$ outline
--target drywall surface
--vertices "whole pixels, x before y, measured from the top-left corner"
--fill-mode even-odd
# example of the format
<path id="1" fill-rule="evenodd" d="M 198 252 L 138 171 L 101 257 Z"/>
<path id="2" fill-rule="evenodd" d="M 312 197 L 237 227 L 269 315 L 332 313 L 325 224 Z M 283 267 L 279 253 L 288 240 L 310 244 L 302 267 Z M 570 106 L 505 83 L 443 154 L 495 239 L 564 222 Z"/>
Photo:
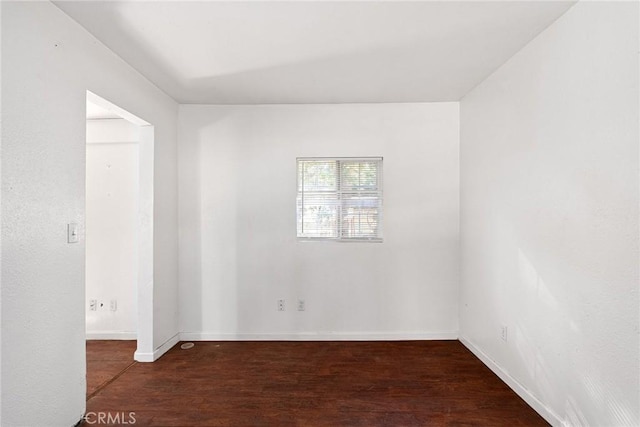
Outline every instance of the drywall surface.
<path id="1" fill-rule="evenodd" d="M 458 149 L 458 103 L 418 104 L 246 106 L 180 106 L 179 122 L 180 218 L 180 317 L 185 339 L 377 339 L 457 337 L 458 259 L 459 234 Z M 384 243 L 297 242 L 296 234 L 296 156 L 384 156 Z M 305 299 L 306 311 L 297 311 L 297 299 Z M 285 312 L 277 311 L 277 299 L 285 299 Z"/>
<path id="2" fill-rule="evenodd" d="M 85 409 L 85 248 L 83 236 L 85 207 L 85 134 L 86 90 L 98 94 L 155 126 L 155 169 L 163 171 L 155 175 L 154 260 L 154 336 L 147 343 L 150 353 L 177 332 L 177 222 L 176 103 L 160 91 L 49 2 L 2 2 L 2 375 L 2 426 L 70 426 L 78 422 Z M 80 224 L 80 243 L 67 244 L 67 222 Z"/>
<path id="3" fill-rule="evenodd" d="M 86 248 L 86 289 L 85 300 L 87 337 L 97 339 L 135 339 L 137 319 L 138 241 L 139 166 L 138 151 L 141 128 L 123 119 L 87 120 L 85 244 Z"/>
<path id="4" fill-rule="evenodd" d="M 0 425 L 2 425 L 2 365 L 2 329 L 1 325 L 2 313 L 2 294 L 1 290 L 2 286 L 2 256 L 0 256 Z M 0 114 L 0 153 L 1 153 L 2 137 L 2 114 Z M 1 106 L 2 102 L 2 84 L 0 84 L 0 113 L 2 110 Z M 1 209 L 2 193 L 0 190 L 0 223 L 2 218 Z M 0 186 L 2 181 L 2 162 L 0 161 Z M 1 80 L 2 60 L 2 56 L 0 53 L 0 78 Z M 0 4 L 0 25 L 2 21 L 2 7 Z M 2 252 L 2 239 L 0 234 L 0 255 Z M 0 30 L 0 47 L 1 45 L 2 33 Z M 1 161 L 1 154 L 0 155 L 0 159 Z"/>
<path id="5" fill-rule="evenodd" d="M 460 307 L 461 337 L 492 360 L 546 409 L 547 416 L 554 424 L 606 426 L 640 426 L 639 391 L 639 320 L 638 101 L 638 3 L 580 2 L 461 101 L 461 260 L 462 270 Z M 501 339 L 501 326 L 507 326 L 507 342 Z"/>

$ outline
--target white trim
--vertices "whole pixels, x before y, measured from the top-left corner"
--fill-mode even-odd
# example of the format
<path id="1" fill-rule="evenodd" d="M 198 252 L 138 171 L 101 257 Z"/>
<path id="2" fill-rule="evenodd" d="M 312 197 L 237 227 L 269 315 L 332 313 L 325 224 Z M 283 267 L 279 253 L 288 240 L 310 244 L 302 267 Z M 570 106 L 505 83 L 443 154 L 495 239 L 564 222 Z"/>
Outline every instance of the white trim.
<path id="1" fill-rule="evenodd" d="M 154 361 L 166 351 L 152 350 L 154 344 L 153 306 L 154 283 L 153 278 L 154 249 L 154 159 L 155 129 L 153 125 L 92 92 L 87 89 L 86 94 L 86 102 L 95 104 L 115 114 L 139 127 L 138 159 L 139 165 L 139 175 L 137 192 L 138 196 L 138 216 L 136 228 L 137 262 L 138 271 L 136 284 L 137 300 L 137 350 L 134 356 L 135 360 Z"/>
<path id="2" fill-rule="evenodd" d="M 140 352 L 136 351 L 134 354 L 134 360 L 138 362 L 153 362 L 155 361 L 154 357 L 154 353 L 148 353 Z"/>
<path id="3" fill-rule="evenodd" d="M 139 144 L 139 141 L 112 141 L 114 142 L 108 141 L 100 141 L 96 142 L 87 142 L 87 145 L 116 145 L 128 145 Z"/>
<path id="4" fill-rule="evenodd" d="M 466 347 L 488 367 L 505 383 L 550 424 L 554 426 L 560 426 L 564 425 L 559 416 L 554 411 L 539 400 L 523 385 L 510 375 L 490 357 L 466 338 L 460 336 L 459 341 Z"/>
<path id="5" fill-rule="evenodd" d="M 458 331 L 447 331 L 445 332 L 432 332 L 428 333 L 420 332 L 319 332 L 275 333 L 229 333 L 207 332 L 184 332 L 180 333 L 180 340 L 183 341 L 392 341 L 415 340 L 458 340 Z"/>
<path id="6" fill-rule="evenodd" d="M 141 362 L 153 362 L 157 360 L 180 341 L 180 334 L 178 333 L 169 339 L 164 343 L 154 350 L 153 353 L 144 352 L 140 352 L 136 351 L 134 354 L 134 360 Z"/>
<path id="7" fill-rule="evenodd" d="M 148 126 L 151 124 L 146 121 L 138 117 L 124 109 L 116 105 L 94 93 L 88 90 L 87 91 L 87 101 L 109 111 L 122 118 L 136 125 L 141 126 Z"/>
<path id="8" fill-rule="evenodd" d="M 107 331 L 95 331 L 93 332 L 86 332 L 86 339 L 89 340 L 137 340 L 137 332 Z"/>

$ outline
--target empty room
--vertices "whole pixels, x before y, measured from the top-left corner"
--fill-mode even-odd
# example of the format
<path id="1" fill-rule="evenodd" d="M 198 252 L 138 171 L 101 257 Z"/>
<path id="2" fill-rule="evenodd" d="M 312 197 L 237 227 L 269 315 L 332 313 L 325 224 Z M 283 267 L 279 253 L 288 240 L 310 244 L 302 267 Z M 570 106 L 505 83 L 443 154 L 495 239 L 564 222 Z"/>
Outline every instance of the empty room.
<path id="1" fill-rule="evenodd" d="M 570 426 L 632 427 L 640 425 L 640 5 L 633 1 L 34 1 L 0 1 L 1 43 L 1 162 L 0 425 L 10 427 L 63 427 L 101 425 L 178 426 Z"/>

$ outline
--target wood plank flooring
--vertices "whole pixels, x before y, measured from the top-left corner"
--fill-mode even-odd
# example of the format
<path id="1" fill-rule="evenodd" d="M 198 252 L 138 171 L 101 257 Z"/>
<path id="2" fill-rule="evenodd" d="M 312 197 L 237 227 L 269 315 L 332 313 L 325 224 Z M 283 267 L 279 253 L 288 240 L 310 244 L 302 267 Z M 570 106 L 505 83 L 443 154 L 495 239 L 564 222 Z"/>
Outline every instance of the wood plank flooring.
<path id="1" fill-rule="evenodd" d="M 458 341 L 412 341 L 408 342 L 196 342 L 194 349 L 182 350 L 177 345 L 155 363 L 135 363 L 91 396 L 87 403 L 87 412 L 135 413 L 136 426 L 487 426 L 545 426 L 549 425 Z M 111 341 L 104 344 L 87 342 L 88 353 L 94 360 L 89 364 L 88 384 L 97 384 L 91 377 L 103 375 L 102 366 L 110 370 L 109 357 L 103 356 L 101 365 L 99 354 L 108 350 L 109 343 L 121 344 Z"/>
<path id="2" fill-rule="evenodd" d="M 97 390 L 105 385 L 120 373 L 134 363 L 133 356 L 136 349 L 136 341 L 129 341 L 125 340 L 119 341 L 92 340 L 87 342 L 86 348 L 87 350 L 87 398 L 89 399 Z"/>

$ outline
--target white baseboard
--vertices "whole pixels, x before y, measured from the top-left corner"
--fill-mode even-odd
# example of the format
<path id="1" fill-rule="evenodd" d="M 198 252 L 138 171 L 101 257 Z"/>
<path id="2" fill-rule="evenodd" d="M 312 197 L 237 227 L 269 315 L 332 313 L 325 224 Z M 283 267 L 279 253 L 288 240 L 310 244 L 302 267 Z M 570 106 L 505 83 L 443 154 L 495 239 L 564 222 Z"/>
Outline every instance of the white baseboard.
<path id="1" fill-rule="evenodd" d="M 153 353 L 147 352 L 140 352 L 136 351 L 134 354 L 134 359 L 139 362 L 153 362 L 157 360 L 165 353 L 169 350 L 180 341 L 180 334 L 176 334 L 164 343 L 154 350 Z"/>
<path id="2" fill-rule="evenodd" d="M 504 370 L 492 359 L 485 353 L 464 337 L 460 337 L 459 340 L 464 345 L 489 368 L 530 406 L 548 422 L 553 426 L 563 426 L 564 424 L 556 413 L 545 405 L 539 400 L 526 388 L 519 382 Z"/>
<path id="3" fill-rule="evenodd" d="M 154 362 L 180 341 L 392 341 L 415 340 L 458 340 L 458 331 L 448 331 L 446 332 L 432 332 L 428 333 L 418 332 L 363 332 L 353 333 L 333 332 L 311 333 L 302 332 L 298 333 L 227 333 L 205 332 L 184 332 L 176 334 L 156 349 L 153 353 L 135 351 L 134 360 L 141 362 Z"/>
<path id="4" fill-rule="evenodd" d="M 184 332 L 180 333 L 180 340 L 183 341 L 387 341 L 420 340 L 458 340 L 458 331 L 449 331 L 447 332 L 417 333 L 418 332 L 355 332 L 351 333 L 337 332 L 321 332 L 317 333 L 311 332 L 289 333 L 227 333 L 205 332 Z"/>
<path id="5" fill-rule="evenodd" d="M 86 334 L 86 339 L 89 340 L 137 340 L 137 332 L 104 331 L 95 331 L 91 332 L 87 331 Z"/>

